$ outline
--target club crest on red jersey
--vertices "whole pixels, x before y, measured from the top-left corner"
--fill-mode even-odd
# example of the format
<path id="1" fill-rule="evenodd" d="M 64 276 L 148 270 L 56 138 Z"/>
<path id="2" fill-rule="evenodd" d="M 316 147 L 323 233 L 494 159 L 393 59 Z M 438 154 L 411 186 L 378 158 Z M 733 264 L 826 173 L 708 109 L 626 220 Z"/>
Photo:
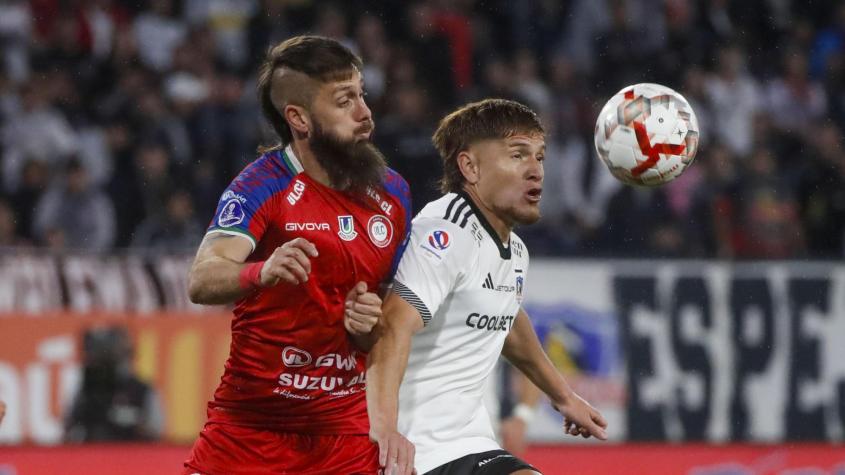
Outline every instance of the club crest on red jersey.
<path id="1" fill-rule="evenodd" d="M 368 234 L 371 241 L 378 247 L 383 248 L 389 245 L 392 239 L 393 233 L 393 228 L 391 223 L 384 215 L 375 215 L 370 218 L 367 227 Z"/>
<path id="2" fill-rule="evenodd" d="M 354 221 L 352 215 L 345 215 L 341 216 L 338 216 L 338 223 L 339 227 L 338 236 L 345 241 L 351 241 L 357 237 L 357 233 L 354 229 Z"/>

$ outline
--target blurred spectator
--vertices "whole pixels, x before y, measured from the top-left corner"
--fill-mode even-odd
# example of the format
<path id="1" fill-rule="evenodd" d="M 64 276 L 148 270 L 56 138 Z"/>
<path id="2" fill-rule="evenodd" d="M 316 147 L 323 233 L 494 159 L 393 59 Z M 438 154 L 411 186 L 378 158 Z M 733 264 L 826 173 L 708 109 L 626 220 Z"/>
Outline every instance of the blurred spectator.
<path id="1" fill-rule="evenodd" d="M 742 183 L 738 201 L 741 205 L 739 212 L 740 233 L 736 248 L 736 257 L 745 258 L 775 258 L 780 259 L 801 257 L 804 252 L 804 238 L 800 226 L 798 204 L 792 191 L 777 173 L 775 158 L 769 149 L 761 148 L 753 153 L 748 164 L 749 170 Z"/>
<path id="2" fill-rule="evenodd" d="M 663 188 L 642 188 L 626 186 L 620 189 L 609 201 L 606 220 L 599 232 L 595 251 L 601 254 L 622 254 L 635 257 L 680 257 L 684 252 L 683 232 L 672 214 Z"/>
<path id="3" fill-rule="evenodd" d="M 170 194 L 167 200 L 165 209 L 147 218 L 140 224 L 135 232 L 131 245 L 137 248 L 173 254 L 184 253 L 195 249 L 202 237 L 204 229 L 203 225 L 196 219 L 190 194 L 184 190 L 176 190 Z"/>
<path id="4" fill-rule="evenodd" d="M 15 111 L 5 121 L 0 134 L 4 150 L 2 161 L 3 184 L 7 192 L 14 192 L 20 185 L 23 165 L 29 160 L 39 160 L 51 167 L 61 166 L 65 158 L 76 150 L 77 142 L 76 134 L 65 117 L 52 106 L 52 99 L 46 79 L 39 74 L 21 87 L 21 105 L 19 110 Z"/>
<path id="5" fill-rule="evenodd" d="M 206 184 L 196 177 L 204 174 L 206 170 L 199 170 L 194 174 L 198 197 L 203 196 L 202 186 L 209 185 L 214 189 L 210 195 L 203 195 L 214 202 L 221 188 L 244 166 L 253 159 L 255 149 L 253 144 L 259 142 L 259 118 L 252 114 L 251 103 L 244 98 L 253 96 L 246 94 L 244 81 L 234 74 L 220 73 L 210 85 L 211 99 L 202 104 L 191 121 L 186 121 L 192 145 L 195 168 L 208 168 L 213 182 Z M 185 107 L 180 104 L 175 107 Z"/>
<path id="6" fill-rule="evenodd" d="M 761 108 L 761 99 L 758 85 L 745 69 L 744 52 L 737 46 L 725 46 L 719 52 L 718 71 L 707 80 L 705 85 L 712 110 L 719 115 L 712 127 L 716 139 L 727 145 L 735 153 L 741 156 L 749 154 L 751 150 L 752 140 L 752 126 L 753 116 Z"/>
<path id="7" fill-rule="evenodd" d="M 161 213 L 166 208 L 166 200 L 172 190 L 177 188 L 172 171 L 173 170 L 168 150 L 162 145 L 155 142 L 144 142 L 135 149 L 130 164 L 122 168 L 110 187 L 116 209 L 120 210 L 117 226 L 120 230 L 119 242 L 127 244 L 131 241 L 131 235 L 144 218 Z"/>
<path id="8" fill-rule="evenodd" d="M 652 12 L 661 11 L 659 0 L 573 0 L 568 23 L 561 36 L 561 51 L 573 60 L 579 70 L 586 72 L 596 72 L 599 77 L 607 75 L 610 70 L 616 74 L 615 64 L 610 62 L 614 69 L 603 69 L 597 64 L 608 52 L 596 48 L 608 44 L 609 35 L 615 36 L 610 25 L 623 25 L 623 35 L 627 35 L 626 31 L 636 31 L 642 34 L 627 46 L 636 45 L 636 51 L 630 51 L 635 48 L 624 48 L 638 57 L 658 47 L 665 38 L 665 18 Z M 621 78 L 606 86 L 608 90 L 615 92 L 627 84 Z M 628 60 L 620 50 L 614 53 L 616 57 L 627 64 Z M 603 40 L 596 41 L 600 36 L 604 36 Z"/>
<path id="9" fill-rule="evenodd" d="M 52 248 L 91 251 L 102 251 L 110 249 L 114 242 L 115 234 L 115 211 L 112 203 L 108 196 L 90 183 L 90 177 L 78 159 L 72 159 L 66 164 L 63 180 L 57 181 L 45 194 L 38 203 L 34 217 L 33 230 L 35 237 Z"/>
<path id="10" fill-rule="evenodd" d="M 94 58 L 100 59 L 108 57 L 111 53 L 115 38 L 116 30 L 128 28 L 128 13 L 119 3 L 112 0 L 87 0 L 79 14 L 89 32 L 91 45 L 91 51 Z"/>
<path id="11" fill-rule="evenodd" d="M 824 76 L 828 69 L 831 61 L 838 56 L 840 59 L 845 51 L 845 4 L 840 4 L 836 9 L 832 24 L 818 32 L 814 40 L 814 44 L 811 51 L 810 66 L 813 77 L 818 78 Z"/>
<path id="12" fill-rule="evenodd" d="M 434 15 L 434 23 L 448 41 L 449 47 L 449 56 L 454 87 L 459 90 L 464 90 L 472 85 L 473 51 L 473 26 L 471 20 L 472 14 L 471 10 L 472 0 L 438 0 Z"/>
<path id="13" fill-rule="evenodd" d="M 22 176 L 20 185 L 14 193 L 10 194 L 9 201 L 17 215 L 17 229 L 21 236 L 28 240 L 33 241 L 32 231 L 35 209 L 48 186 L 50 177 L 50 172 L 44 162 L 35 160 L 28 160 L 23 167 Z"/>
<path id="14" fill-rule="evenodd" d="M 244 67 L 249 59 L 248 38 L 248 24 L 258 7 L 258 0 L 228 0 L 218 1 L 196 0 L 184 0 L 185 17 L 190 25 L 208 25 L 211 29 L 215 39 L 217 55 L 227 67 L 237 70 Z"/>
<path id="15" fill-rule="evenodd" d="M 659 81 L 676 90 L 683 80 L 688 68 L 702 64 L 706 57 L 708 51 L 704 45 L 705 41 L 702 32 L 695 27 L 697 13 L 693 0 L 667 0 L 665 4 L 666 30 L 667 37 L 664 44 L 672 46 L 665 49 L 657 57 L 660 77 Z"/>
<path id="16" fill-rule="evenodd" d="M 0 423 L 1 425 L 6 412 L 6 404 L 1 399 L 0 402 Z"/>
<path id="17" fill-rule="evenodd" d="M 254 71 L 266 52 L 270 45 L 277 44 L 293 34 L 287 18 L 285 9 L 287 0 L 261 0 L 259 9 L 249 22 L 247 35 L 250 64 L 244 69 Z"/>
<path id="18" fill-rule="evenodd" d="M 777 127 L 787 132 L 796 133 L 809 133 L 813 129 L 807 129 L 824 115 L 827 102 L 825 91 L 819 83 L 810 79 L 806 56 L 802 52 L 794 50 L 785 53 L 783 76 L 775 79 L 769 83 L 766 95 L 766 105 L 769 113 L 777 119 L 772 122 Z"/>
<path id="19" fill-rule="evenodd" d="M 19 83 L 24 81 L 29 75 L 29 44 L 32 26 L 32 13 L 27 2 L 23 0 L 0 2 L 0 44 L 3 48 L 0 52 L 0 70 L 5 71 L 13 82 Z"/>
<path id="20" fill-rule="evenodd" d="M 452 103 L 456 96 L 455 82 L 451 60 L 449 55 L 450 47 L 448 39 L 437 30 L 436 23 L 436 11 L 430 1 L 418 1 L 410 6 L 407 10 L 407 20 L 409 31 L 408 44 L 411 53 L 417 66 L 416 71 L 417 79 L 421 84 L 426 94 L 439 108 Z"/>
<path id="21" fill-rule="evenodd" d="M 356 54 L 360 53 L 357 45 L 354 39 L 349 36 L 349 25 L 346 14 L 339 4 L 331 2 L 322 2 L 318 11 L 313 30 L 314 34 L 333 38 L 337 40 Z"/>
<path id="22" fill-rule="evenodd" d="M 825 124 L 816 128 L 817 133 L 814 145 L 806 168 L 798 186 L 798 197 L 801 208 L 808 247 L 813 255 L 834 258 L 845 258 L 845 146 L 841 130 L 833 124 Z"/>
<path id="23" fill-rule="evenodd" d="M 518 95 L 524 99 L 527 105 L 533 109 L 542 117 L 548 117 L 550 113 L 549 106 L 551 102 L 551 94 L 549 88 L 546 84 L 540 77 L 539 65 L 536 58 L 532 52 L 528 50 L 519 50 L 514 59 L 513 76 L 511 80 L 517 84 L 516 88 Z"/>
<path id="24" fill-rule="evenodd" d="M 688 241 L 691 256 L 729 258 L 734 257 L 734 244 L 738 237 L 739 212 L 736 197 L 739 192 L 739 175 L 737 159 L 726 145 L 714 142 L 696 158 L 696 167 L 701 170 L 702 177 L 693 191 L 690 201 L 689 218 L 686 224 Z"/>
<path id="25" fill-rule="evenodd" d="M 595 90 L 599 97 L 609 96 L 627 85 L 642 82 L 644 71 L 643 65 L 655 62 L 651 59 L 655 45 L 647 41 L 649 31 L 653 31 L 660 25 L 649 23 L 647 28 L 643 23 L 635 23 L 631 11 L 632 4 L 653 3 L 648 1 L 634 2 L 622 0 L 606 0 L 609 18 L 609 22 L 602 28 L 597 29 L 597 34 L 594 38 L 594 47 L 596 67 L 594 77 Z"/>
<path id="26" fill-rule="evenodd" d="M 430 139 L 434 131 L 433 120 L 428 116 L 426 108 L 426 96 L 419 86 L 408 85 L 390 91 L 390 113 L 379 120 L 376 142 L 389 159 L 392 167 L 408 180 L 415 214 L 428 202 L 440 195 L 438 181 L 442 173 L 440 159 Z"/>
<path id="27" fill-rule="evenodd" d="M 163 138 L 168 144 L 175 162 L 181 165 L 185 165 L 194 157 L 205 157 L 201 148 L 202 140 L 214 139 L 213 135 L 200 134 L 198 122 L 201 108 L 210 97 L 212 92 L 212 85 L 207 81 L 190 73 L 179 72 L 170 76 L 164 81 L 163 88 L 164 96 L 167 102 L 159 102 L 157 98 L 150 97 L 150 101 L 155 101 L 155 114 L 159 116 L 162 122 L 160 127 L 155 132 L 155 136 Z M 203 132 L 219 132 L 216 130 Z"/>
<path id="28" fill-rule="evenodd" d="M 378 105 L 385 91 L 387 79 L 387 71 L 389 66 L 390 52 L 386 35 L 383 24 L 378 18 L 370 14 L 364 14 L 359 20 L 356 30 L 356 40 L 360 48 L 360 53 L 364 62 L 363 76 L 365 83 L 365 88 L 368 94 L 368 101 L 372 107 Z"/>
<path id="29" fill-rule="evenodd" d="M 18 221 L 14 210 L 6 200 L 0 199 L 0 248 L 16 246 L 22 246 L 29 243 L 21 238 L 17 231 L 18 227 Z"/>
<path id="30" fill-rule="evenodd" d="M 170 0 L 150 0 L 151 9 L 140 14 L 135 20 L 133 27 L 140 57 L 144 64 L 157 71 L 165 71 L 171 64 L 173 51 L 185 38 L 187 34 L 187 26 L 178 20 L 175 10 L 174 2 Z"/>
<path id="31" fill-rule="evenodd" d="M 82 372 L 81 385 L 65 417 L 65 442 L 80 443 L 122 441 L 154 441 L 161 437 L 163 430 L 163 411 L 156 391 L 132 373 L 133 351 L 129 336 L 123 326 L 97 327 L 87 330 L 82 337 Z"/>
<path id="32" fill-rule="evenodd" d="M 698 120 L 700 146 L 713 138 L 712 127 L 715 120 L 715 114 L 708 97 L 707 84 L 707 76 L 703 69 L 694 65 L 689 67 L 685 70 L 681 88 L 683 95 L 688 102 L 695 113 Z"/>

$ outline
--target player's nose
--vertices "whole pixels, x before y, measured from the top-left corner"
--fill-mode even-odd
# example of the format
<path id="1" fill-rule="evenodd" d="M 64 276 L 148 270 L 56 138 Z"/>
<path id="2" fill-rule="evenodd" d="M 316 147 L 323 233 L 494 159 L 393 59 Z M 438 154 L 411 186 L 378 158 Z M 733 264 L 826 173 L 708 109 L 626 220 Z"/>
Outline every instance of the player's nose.
<path id="1" fill-rule="evenodd" d="M 544 171 L 543 162 L 539 160 L 533 160 L 528 167 L 526 174 L 526 177 L 528 180 L 535 181 L 542 183 L 544 176 Z"/>
<path id="2" fill-rule="evenodd" d="M 359 103 L 357 110 L 357 115 L 355 118 L 357 121 L 362 122 L 372 121 L 372 113 L 366 102 L 362 99 Z"/>

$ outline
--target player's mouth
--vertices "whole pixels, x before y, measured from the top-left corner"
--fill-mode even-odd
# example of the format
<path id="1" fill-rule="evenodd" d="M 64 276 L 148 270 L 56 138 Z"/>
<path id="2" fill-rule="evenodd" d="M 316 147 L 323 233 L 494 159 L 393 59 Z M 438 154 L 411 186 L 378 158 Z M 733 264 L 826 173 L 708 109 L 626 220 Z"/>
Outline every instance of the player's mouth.
<path id="1" fill-rule="evenodd" d="M 361 136 L 366 139 L 369 139 L 374 129 L 375 128 L 371 125 L 365 125 L 363 126 L 358 128 L 353 132 L 357 136 Z"/>
<path id="2" fill-rule="evenodd" d="M 527 200 L 532 203 L 539 203 L 541 199 L 542 193 L 542 187 L 535 187 L 527 191 L 525 195 Z"/>

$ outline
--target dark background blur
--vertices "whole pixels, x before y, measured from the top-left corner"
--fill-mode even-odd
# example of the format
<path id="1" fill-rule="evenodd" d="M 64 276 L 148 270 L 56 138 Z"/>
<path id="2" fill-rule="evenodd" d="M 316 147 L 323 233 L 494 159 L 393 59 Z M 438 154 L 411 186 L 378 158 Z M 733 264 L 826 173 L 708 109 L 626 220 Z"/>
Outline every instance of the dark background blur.
<path id="1" fill-rule="evenodd" d="M 440 173 L 439 160 L 429 141 L 437 120 L 456 105 L 489 96 L 521 100 L 540 113 L 548 130 L 544 217 L 538 225 L 520 230 L 535 255 L 757 258 L 841 258 L 845 252 L 845 76 L 845 4 L 839 1 L 739 0 L 464 0 L 319 2 L 304 0 L 181 0 L 118 1 L 102 0 L 1 0 L 0 15 L 0 245 L 100 251 L 131 246 L 170 252 L 189 250 L 199 242 L 222 189 L 256 154 L 257 145 L 274 141 L 261 118 L 254 91 L 256 67 L 268 47 L 295 34 L 310 33 L 336 37 L 362 57 L 369 104 L 375 113 L 377 143 L 411 185 L 416 209 L 438 195 L 433 183 Z M 681 178 L 657 190 L 621 187 L 596 159 L 591 138 L 597 112 L 608 98 L 626 84 L 656 81 L 680 91 L 691 103 L 702 127 L 702 145 L 696 162 Z"/>

